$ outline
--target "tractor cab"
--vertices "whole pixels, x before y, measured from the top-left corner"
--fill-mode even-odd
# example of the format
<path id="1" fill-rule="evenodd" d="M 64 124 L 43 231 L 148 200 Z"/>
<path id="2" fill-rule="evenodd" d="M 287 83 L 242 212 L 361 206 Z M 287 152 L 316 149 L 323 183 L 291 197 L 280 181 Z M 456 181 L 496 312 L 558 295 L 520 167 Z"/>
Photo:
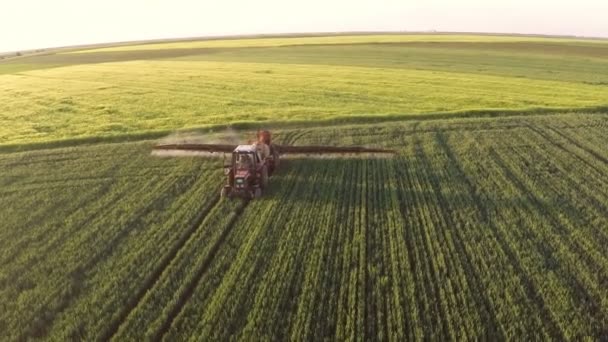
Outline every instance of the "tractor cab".
<path id="1" fill-rule="evenodd" d="M 258 153 L 255 151 L 249 151 L 241 150 L 239 151 L 235 150 L 232 155 L 232 159 L 233 159 L 232 163 L 235 170 L 243 171 L 248 170 L 255 170 L 257 165 L 260 164 L 260 159 Z"/>

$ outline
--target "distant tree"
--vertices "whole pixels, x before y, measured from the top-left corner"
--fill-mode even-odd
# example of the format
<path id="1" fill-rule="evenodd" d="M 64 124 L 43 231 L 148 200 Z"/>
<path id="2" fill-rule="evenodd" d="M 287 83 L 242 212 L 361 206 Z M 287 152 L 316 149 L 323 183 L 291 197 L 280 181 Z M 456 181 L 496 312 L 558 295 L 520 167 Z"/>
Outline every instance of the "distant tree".
<path id="1" fill-rule="evenodd" d="M 21 52 L 17 52 L 16 55 L 16 56 L 20 56 L 23 54 Z"/>

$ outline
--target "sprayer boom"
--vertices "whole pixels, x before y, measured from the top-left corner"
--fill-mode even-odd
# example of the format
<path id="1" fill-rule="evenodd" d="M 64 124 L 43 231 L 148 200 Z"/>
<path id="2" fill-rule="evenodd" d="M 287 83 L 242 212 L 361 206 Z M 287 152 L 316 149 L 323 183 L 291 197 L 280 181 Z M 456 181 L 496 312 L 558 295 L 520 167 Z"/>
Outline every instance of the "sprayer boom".
<path id="1" fill-rule="evenodd" d="M 319 145 L 300 146 L 280 145 L 275 145 L 273 146 L 281 155 L 288 154 L 353 154 L 364 153 L 387 154 L 392 154 L 396 152 L 388 149 L 370 148 L 359 146 L 347 146 L 343 147 Z M 207 144 L 186 143 L 182 144 L 171 144 L 157 145 L 152 148 L 155 150 L 162 150 L 171 151 L 173 150 L 180 151 L 207 152 L 214 153 L 214 152 L 227 153 L 233 152 L 237 147 L 237 145 L 221 144 Z"/>
<path id="2" fill-rule="evenodd" d="M 268 183 L 268 177 L 274 173 L 280 162 L 280 155 L 293 154 L 317 155 L 322 154 L 340 154 L 344 155 L 355 154 L 394 154 L 393 150 L 355 146 L 343 146 L 345 147 L 319 145 L 303 146 L 276 145 L 271 142 L 271 135 L 269 131 L 258 131 L 256 143 L 245 145 L 189 143 L 165 144 L 153 146 L 154 152 L 160 155 L 196 155 L 210 153 L 230 153 L 230 164 L 224 163 L 224 172 L 226 180 L 221 192 L 221 196 L 230 198 L 236 196 L 250 198 L 259 198 Z"/>

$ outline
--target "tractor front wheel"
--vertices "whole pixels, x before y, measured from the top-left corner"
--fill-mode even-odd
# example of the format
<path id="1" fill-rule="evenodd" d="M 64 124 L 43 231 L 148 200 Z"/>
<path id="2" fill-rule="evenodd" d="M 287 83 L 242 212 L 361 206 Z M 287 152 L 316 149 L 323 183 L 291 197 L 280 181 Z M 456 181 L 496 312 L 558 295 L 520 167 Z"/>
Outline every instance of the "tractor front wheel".
<path id="1" fill-rule="evenodd" d="M 262 189 L 258 187 L 254 191 L 253 197 L 256 199 L 257 199 L 261 198 L 262 194 Z"/>

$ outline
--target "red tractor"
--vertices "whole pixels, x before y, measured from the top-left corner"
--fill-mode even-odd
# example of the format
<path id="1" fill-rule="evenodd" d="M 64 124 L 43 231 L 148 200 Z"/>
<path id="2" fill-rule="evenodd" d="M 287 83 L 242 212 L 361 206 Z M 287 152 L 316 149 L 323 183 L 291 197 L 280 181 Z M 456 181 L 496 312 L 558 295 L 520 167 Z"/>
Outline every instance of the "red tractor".
<path id="1" fill-rule="evenodd" d="M 258 134 L 258 139 L 256 143 L 249 145 L 238 145 L 232 153 L 230 163 L 224 165 L 224 172 L 226 176 L 226 182 L 221 191 L 221 196 L 230 198 L 235 196 L 249 198 L 258 198 L 262 196 L 262 191 L 268 184 L 268 177 L 273 174 L 279 163 L 279 152 L 277 148 L 271 144 L 271 136 L 269 131 L 260 131 Z"/>

